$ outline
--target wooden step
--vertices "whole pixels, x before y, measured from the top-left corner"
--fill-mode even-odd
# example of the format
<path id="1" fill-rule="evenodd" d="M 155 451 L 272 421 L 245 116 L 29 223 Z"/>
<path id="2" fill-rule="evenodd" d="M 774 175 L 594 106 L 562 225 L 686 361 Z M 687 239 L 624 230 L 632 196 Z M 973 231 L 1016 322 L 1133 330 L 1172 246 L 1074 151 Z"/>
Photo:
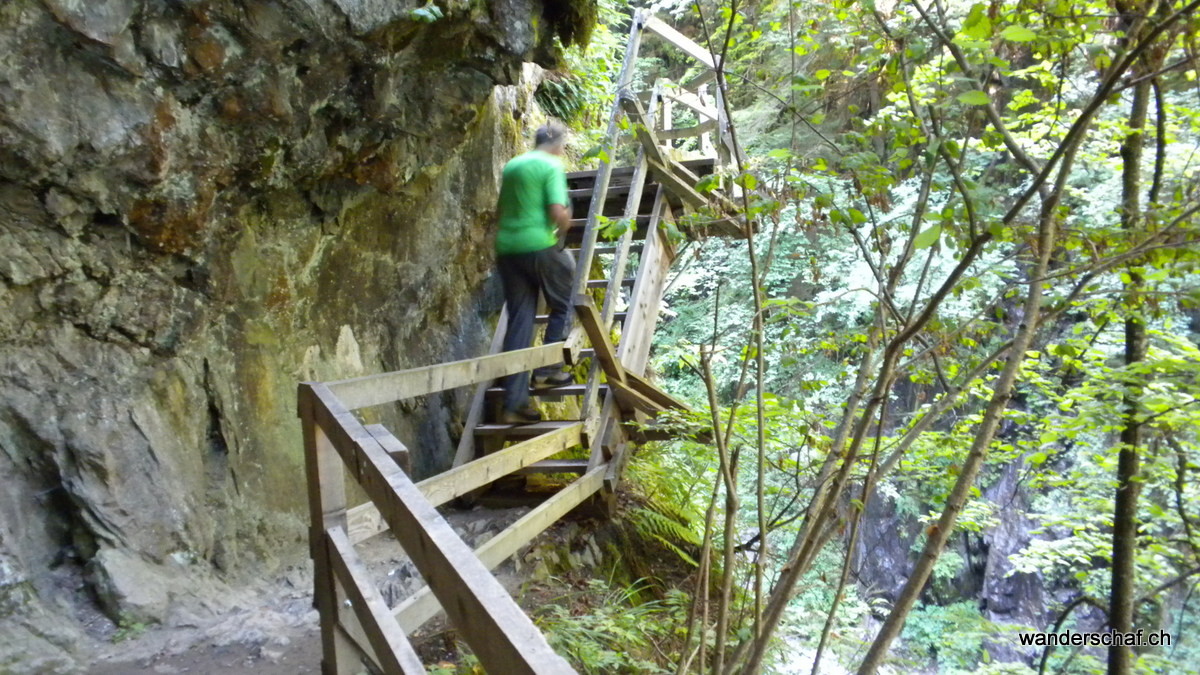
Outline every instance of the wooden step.
<path id="1" fill-rule="evenodd" d="M 593 279 L 588 281 L 587 286 L 589 288 L 606 288 L 610 281 L 606 279 Z M 635 280 L 634 278 L 627 278 L 622 280 L 620 285 L 626 287 L 632 287 Z"/>
<path id="2" fill-rule="evenodd" d="M 517 475 L 562 473 L 569 474 L 585 474 L 589 463 L 589 459 L 548 459 L 536 462 L 526 467 L 519 469 L 513 473 Z"/>
<path id="3" fill-rule="evenodd" d="M 573 189 L 593 187 L 598 170 L 594 169 L 567 173 L 568 186 Z M 702 158 L 679 162 L 697 175 L 702 177 L 713 172 L 716 162 L 715 158 Z M 635 169 L 631 166 L 613 167 L 610 176 L 610 183 L 618 184 L 623 183 L 628 184 Z"/>
<path id="4" fill-rule="evenodd" d="M 618 245 L 597 245 L 593 252 L 598 255 L 608 255 L 615 254 L 618 249 Z M 640 252 L 644 249 L 644 245 L 640 243 L 634 243 L 630 245 L 630 252 Z M 578 247 L 566 248 L 568 252 L 577 257 L 580 250 Z"/>
<path id="5" fill-rule="evenodd" d="M 587 386 L 584 382 L 559 387 L 545 388 L 530 388 L 530 396 L 581 396 L 585 393 Z M 502 396 L 504 392 L 504 387 L 496 386 L 486 390 L 486 395 L 493 397 Z M 603 384 L 599 387 L 601 392 L 607 392 L 608 386 Z"/>
<path id="6" fill-rule="evenodd" d="M 571 231 L 579 230 L 582 231 L 586 225 L 587 220 L 585 216 L 584 218 L 575 218 L 570 221 L 570 225 Z M 636 217 L 636 224 L 638 229 L 644 230 L 649 224 L 650 216 L 646 215 L 640 215 Z"/>
<path id="7" fill-rule="evenodd" d="M 627 315 L 626 311 L 614 312 L 614 321 L 618 323 L 623 323 Z M 547 324 L 549 317 L 548 313 L 544 315 L 536 315 L 535 324 Z"/>
<path id="8" fill-rule="evenodd" d="M 528 424 L 480 424 L 475 427 L 475 434 L 482 436 L 505 436 L 511 438 L 529 438 L 577 424 L 581 424 L 581 420 L 551 420 Z"/>
<path id="9" fill-rule="evenodd" d="M 611 186 L 607 193 L 602 214 L 610 219 L 624 217 L 631 185 Z M 568 191 L 572 204 L 572 213 L 587 213 L 590 207 L 592 192 L 591 187 Z M 653 210 L 658 187 L 657 183 L 645 185 L 637 210 L 639 216 L 650 214 Z"/>

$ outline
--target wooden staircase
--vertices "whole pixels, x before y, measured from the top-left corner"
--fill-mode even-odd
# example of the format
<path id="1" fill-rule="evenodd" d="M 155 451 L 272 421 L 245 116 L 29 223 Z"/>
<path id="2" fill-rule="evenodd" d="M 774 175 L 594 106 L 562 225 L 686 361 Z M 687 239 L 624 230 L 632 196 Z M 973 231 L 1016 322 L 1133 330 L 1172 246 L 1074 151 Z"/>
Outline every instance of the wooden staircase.
<path id="1" fill-rule="evenodd" d="M 507 319 L 502 311 L 489 353 L 478 358 L 333 382 L 300 384 L 298 410 L 303 426 L 311 521 L 310 542 L 315 571 L 315 602 L 320 614 L 324 674 L 360 673 L 364 666 L 386 673 L 426 673 L 407 636 L 443 610 L 490 674 L 574 673 L 490 572 L 552 524 L 597 494 L 609 505 L 635 443 L 671 434 L 655 432 L 652 423 L 658 412 L 685 407 L 645 379 L 651 341 L 675 248 L 660 226 L 684 212 L 705 212 L 710 235 L 745 236 L 734 208 L 721 190 L 701 194 L 697 182 L 729 165 L 731 143 L 720 97 L 705 95 L 714 73 L 713 55 L 640 9 L 634 17 L 604 147 L 611 157 L 620 152 L 622 117 L 630 121 L 635 159 L 630 167 L 614 168 L 607 160 L 596 170 L 568 174 L 568 186 L 576 215 L 565 242 L 577 261 L 574 304 L 577 324 L 566 341 L 500 354 Z M 450 470 L 416 483 L 409 478 L 409 449 L 381 424 L 365 424 L 354 411 L 461 387 L 475 388 Z M 473 552 L 437 511 L 437 507 L 481 490 L 503 477 L 541 473 L 577 477 Z M 587 374 L 581 383 L 530 392 L 537 397 L 573 397 L 579 401 L 577 418 L 520 425 L 491 423 L 488 402 L 498 400 L 497 378 L 565 360 Z M 388 606 L 367 574 L 354 545 L 390 530 L 429 585 L 394 607 Z M 643 96 L 628 91 L 643 35 L 649 31 L 698 61 L 704 74 L 680 88 L 660 80 Z M 674 104 L 694 111 L 700 122 L 683 130 L 670 127 Z M 370 500 L 348 509 L 345 491 L 346 471 Z M 703 157 L 680 160 L 674 144 L 693 137 Z M 598 236 L 606 223 L 619 220 L 629 224 L 612 242 Z"/>

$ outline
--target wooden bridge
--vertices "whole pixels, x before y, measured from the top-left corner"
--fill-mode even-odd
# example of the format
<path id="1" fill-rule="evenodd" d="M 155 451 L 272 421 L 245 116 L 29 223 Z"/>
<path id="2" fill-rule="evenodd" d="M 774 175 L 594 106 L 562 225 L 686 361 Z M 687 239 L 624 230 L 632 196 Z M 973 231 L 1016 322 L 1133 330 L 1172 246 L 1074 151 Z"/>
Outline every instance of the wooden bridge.
<path id="1" fill-rule="evenodd" d="M 443 610 L 489 674 L 574 673 L 490 571 L 578 505 L 594 497 L 611 500 L 634 444 L 657 436 L 651 421 L 661 411 L 683 406 L 644 378 L 650 345 L 675 247 L 659 225 L 686 211 L 706 213 L 710 233 L 738 237 L 745 233 L 720 189 L 702 194 L 695 186 L 730 161 L 732 145 L 719 91 L 710 97 L 706 91 L 716 75 L 713 55 L 659 20 L 640 10 L 634 17 L 607 134 L 607 158 L 598 169 L 567 175 L 575 213 L 588 214 L 572 222 L 567 243 L 577 260 L 575 307 L 578 323 L 566 341 L 500 354 L 506 322 L 502 313 L 488 355 L 462 361 L 325 383 L 301 383 L 297 406 L 303 429 L 311 519 L 310 542 L 323 647 L 323 672 L 329 675 L 373 671 L 411 675 L 427 672 L 407 636 Z M 415 484 L 410 478 L 408 448 L 381 425 L 363 423 L 354 411 L 461 387 L 476 388 L 451 469 Z M 579 476 L 474 551 L 451 528 L 436 507 L 487 487 L 501 477 L 538 472 Z M 498 394 L 495 379 L 564 360 L 588 372 L 584 383 L 535 391 L 533 395 L 578 397 L 578 417 L 523 425 L 489 424 L 488 403 Z M 355 550 L 355 545 L 390 530 L 428 585 L 395 607 L 388 607 Z M 661 81 L 641 95 L 628 91 L 644 34 L 652 33 L 696 62 L 700 74 L 680 87 Z M 348 509 L 345 487 L 346 472 L 369 497 L 368 503 Z M 688 128 L 671 128 L 672 105 L 686 106 L 699 121 Z M 599 231 L 616 219 L 628 225 L 616 241 L 600 242 Z M 698 146 L 701 158 L 680 162 L 674 145 L 680 141 Z M 612 167 L 623 143 L 636 152 L 631 167 Z M 582 446 L 588 457 L 566 460 L 555 456 Z M 602 292 L 602 302 L 597 309 L 591 296 Z M 595 269 L 605 269 L 603 278 L 591 278 Z"/>

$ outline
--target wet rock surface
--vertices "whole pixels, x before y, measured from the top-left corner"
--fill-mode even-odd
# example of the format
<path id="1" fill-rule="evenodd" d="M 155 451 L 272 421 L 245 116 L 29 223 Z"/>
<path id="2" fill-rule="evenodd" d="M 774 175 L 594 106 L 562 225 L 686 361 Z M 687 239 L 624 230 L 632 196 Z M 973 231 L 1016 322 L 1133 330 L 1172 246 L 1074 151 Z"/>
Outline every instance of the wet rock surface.
<path id="1" fill-rule="evenodd" d="M 70 672 L 85 632 L 68 618 L 81 598 L 95 598 L 113 622 L 177 622 L 225 583 L 275 573 L 303 544 L 304 473 L 294 402 L 297 381 L 334 379 L 473 356 L 482 347 L 485 324 L 499 303 L 492 281 L 489 225 L 499 167 L 521 148 L 540 69 L 523 62 L 555 58 L 537 2 L 449 3 L 432 23 L 416 15 L 417 3 L 368 0 L 282 0 L 248 3 L 145 0 L 17 0 L 0 5 L 0 299 L 0 483 L 0 671 Z M 447 394 L 368 412 L 413 448 L 415 473 L 427 476 L 447 463 L 463 394 Z"/>

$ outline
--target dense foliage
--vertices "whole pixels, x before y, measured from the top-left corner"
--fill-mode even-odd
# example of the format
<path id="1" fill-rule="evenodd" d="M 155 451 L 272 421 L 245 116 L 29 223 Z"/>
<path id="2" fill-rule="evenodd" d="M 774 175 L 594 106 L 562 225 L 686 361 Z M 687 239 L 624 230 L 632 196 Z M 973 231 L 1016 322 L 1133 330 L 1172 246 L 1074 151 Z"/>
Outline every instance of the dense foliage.
<path id="1" fill-rule="evenodd" d="M 658 665 L 672 671 L 895 672 L 1197 672 L 1200 564 L 1200 201 L 1200 23 L 1195 2 L 1028 1 L 666 2 L 656 9 L 718 55 L 741 162 L 724 183 L 746 188 L 741 206 L 755 232 L 748 242 L 692 237 L 683 243 L 653 359 L 666 388 L 692 401 L 717 428 L 717 446 L 683 441 L 644 451 L 631 470 L 651 486 L 672 475 L 674 507 L 644 508 L 632 515 L 696 569 L 685 643 L 663 648 Z M 1022 648 L 1020 632 L 1066 630 L 1166 630 L 1175 640 L 1170 648 Z M 695 67 L 663 56 L 642 68 L 683 81 Z M 1017 609 L 995 606 L 1002 595 L 1019 593 L 1026 603 Z M 900 551 L 883 570 L 873 547 Z"/>

